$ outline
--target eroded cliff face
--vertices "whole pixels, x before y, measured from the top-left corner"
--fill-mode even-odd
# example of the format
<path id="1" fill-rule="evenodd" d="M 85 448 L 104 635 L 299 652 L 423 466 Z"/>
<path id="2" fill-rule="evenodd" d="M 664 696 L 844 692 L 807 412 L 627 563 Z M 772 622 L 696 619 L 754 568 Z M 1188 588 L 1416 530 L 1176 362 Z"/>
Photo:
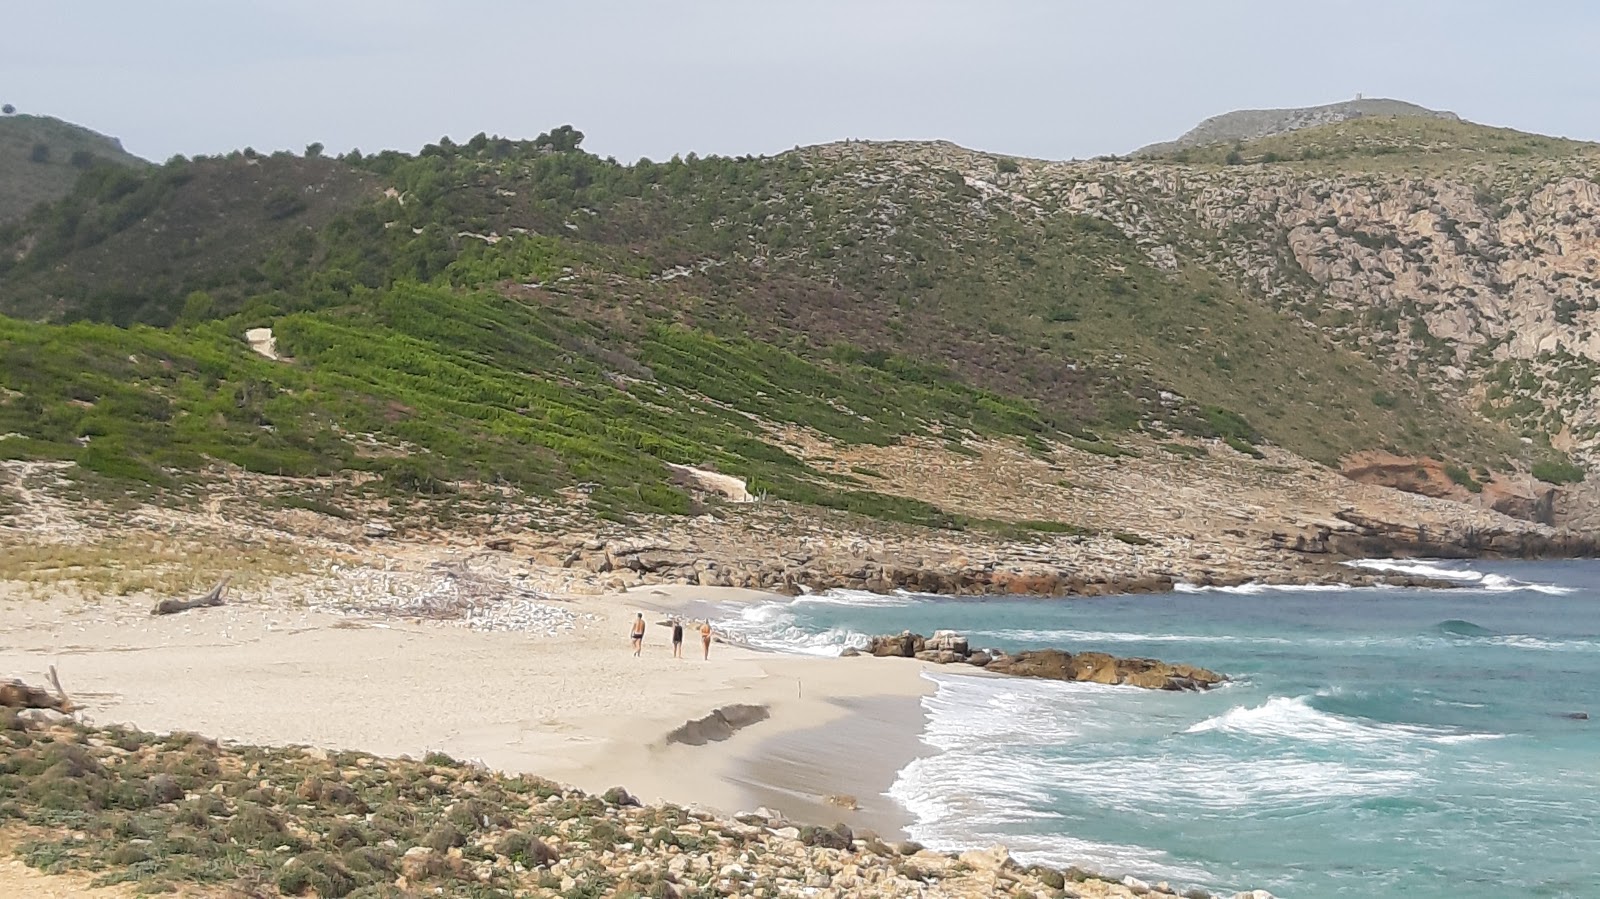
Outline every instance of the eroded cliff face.
<path id="1" fill-rule="evenodd" d="M 1027 219 L 1078 213 L 1111 222 L 1136 241 L 1154 266 L 1170 273 L 1195 264 L 1237 283 L 1264 303 L 1288 312 L 1416 382 L 1501 425 L 1531 447 L 1547 443 L 1589 469 L 1600 464 L 1600 241 L 1600 157 L 1592 147 L 1556 158 L 1439 161 L 1428 156 L 1349 165 L 1295 163 L 1211 166 L 1145 161 L 1035 162 L 997 167 L 995 158 L 945 144 L 887 145 L 865 149 L 858 143 L 849 154 L 881 153 L 900 165 L 958 170 L 975 193 L 974 215 L 1001 209 Z M 1552 484 L 1535 480 L 1524 469 L 1483 472 L 1481 490 L 1452 483 L 1449 498 L 1585 530 L 1600 527 L 1600 487 L 1585 483 Z M 1364 480 L 1410 489 L 1408 479 L 1367 471 Z"/>

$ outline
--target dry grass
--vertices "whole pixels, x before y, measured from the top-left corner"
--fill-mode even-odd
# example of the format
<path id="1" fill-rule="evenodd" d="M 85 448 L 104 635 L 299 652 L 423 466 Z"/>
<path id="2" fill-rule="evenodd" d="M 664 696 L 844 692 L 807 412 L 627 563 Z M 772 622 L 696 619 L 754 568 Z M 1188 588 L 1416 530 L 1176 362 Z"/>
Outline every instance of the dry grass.
<path id="1" fill-rule="evenodd" d="M 71 589 L 85 595 L 128 595 L 146 592 L 161 595 L 172 595 L 205 589 L 227 575 L 235 588 L 247 588 L 272 580 L 309 571 L 314 560 L 306 551 L 280 541 L 249 542 L 219 539 L 205 543 L 144 535 L 113 537 L 94 544 L 26 543 L 14 540 L 0 543 L 0 580 L 18 582 L 35 591 Z"/>

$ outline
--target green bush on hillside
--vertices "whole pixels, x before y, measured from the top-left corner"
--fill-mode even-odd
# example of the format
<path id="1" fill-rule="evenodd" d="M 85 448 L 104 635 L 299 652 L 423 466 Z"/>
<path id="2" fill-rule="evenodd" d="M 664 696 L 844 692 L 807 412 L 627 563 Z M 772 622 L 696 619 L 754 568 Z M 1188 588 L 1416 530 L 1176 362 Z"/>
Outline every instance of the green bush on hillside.
<path id="1" fill-rule="evenodd" d="M 1530 470 L 1534 478 L 1550 483 L 1560 485 L 1582 482 L 1586 478 L 1586 473 L 1582 468 L 1569 462 L 1547 460 L 1535 463 Z"/>

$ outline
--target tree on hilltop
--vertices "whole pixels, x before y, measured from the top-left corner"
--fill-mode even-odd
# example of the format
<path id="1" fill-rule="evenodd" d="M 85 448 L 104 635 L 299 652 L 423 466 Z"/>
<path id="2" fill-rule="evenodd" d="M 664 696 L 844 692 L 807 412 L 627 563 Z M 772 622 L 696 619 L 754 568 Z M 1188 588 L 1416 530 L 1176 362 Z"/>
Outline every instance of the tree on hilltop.
<path id="1" fill-rule="evenodd" d="M 310 159 L 320 158 L 323 154 L 325 147 L 321 142 L 312 142 L 305 147 L 305 158 Z"/>
<path id="2" fill-rule="evenodd" d="M 15 114 L 17 108 L 13 105 L 8 103 L 0 107 L 0 113 L 7 115 Z"/>
<path id="3" fill-rule="evenodd" d="M 535 147 L 556 152 L 567 152 L 579 150 L 585 134 L 569 125 L 563 125 L 547 133 L 541 134 L 534 142 Z"/>

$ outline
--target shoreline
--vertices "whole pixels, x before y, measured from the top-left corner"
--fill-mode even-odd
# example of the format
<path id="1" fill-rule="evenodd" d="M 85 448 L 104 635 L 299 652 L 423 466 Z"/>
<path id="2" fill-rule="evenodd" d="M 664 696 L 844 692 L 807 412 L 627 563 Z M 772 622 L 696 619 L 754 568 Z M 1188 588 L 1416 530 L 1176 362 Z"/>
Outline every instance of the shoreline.
<path id="1" fill-rule="evenodd" d="M 774 676 L 795 676 L 795 696 L 774 700 L 769 719 L 721 743 L 691 748 L 715 759 L 715 777 L 730 791 L 723 811 L 732 815 L 764 807 L 792 820 L 821 824 L 843 823 L 891 839 L 905 839 L 914 816 L 888 794 L 904 767 L 932 749 L 920 741 L 927 721 L 921 699 L 933 691 L 933 684 L 922 676 L 928 664 L 911 660 L 854 659 L 783 652 L 769 648 L 718 642 L 712 652 L 737 650 L 774 660 Z M 653 609 L 691 619 L 724 617 L 732 609 L 758 604 L 792 601 L 793 597 L 752 589 L 671 585 L 651 585 L 632 588 L 621 596 L 646 598 Z M 869 681 L 882 689 L 842 689 L 834 678 L 805 677 L 807 672 L 831 665 L 853 682 Z M 892 673 L 880 681 L 876 662 L 891 661 Z M 871 677 L 862 678 L 855 665 L 871 666 Z M 839 802 L 854 799 L 855 809 Z"/>
<path id="2" fill-rule="evenodd" d="M 95 724 L 122 723 L 153 732 L 190 731 L 237 743 L 362 751 L 390 757 L 440 752 L 506 772 L 536 774 L 596 793 L 619 785 L 642 799 L 737 815 L 764 804 L 795 818 L 902 826 L 899 815 L 884 815 L 885 792 L 915 751 L 921 727 L 911 728 L 891 758 L 874 745 L 869 767 L 839 744 L 811 754 L 808 745 L 827 746 L 826 735 L 858 733 L 864 708 L 899 709 L 898 720 L 921 712 L 920 697 L 928 688 L 921 663 L 784 654 L 714 642 L 707 662 L 690 634 L 682 660 L 673 659 L 654 615 L 698 613 L 787 597 L 736 589 L 649 587 L 624 595 L 551 597 L 547 607 L 571 619 L 569 629 L 537 634 L 478 630 L 404 618 L 337 614 L 252 596 L 214 608 L 152 618 L 146 597 L 73 598 L 59 592 L 39 599 L 12 583 L 0 582 L 0 673 L 36 682 L 55 664 L 67 689 Z M 667 742 L 668 732 L 724 706 L 765 705 L 771 717 L 719 741 L 692 746 Z M 625 630 L 637 610 L 651 621 L 642 657 L 631 658 Z M 863 812 L 806 803 L 798 797 L 856 793 Z M 807 768 L 804 778 L 766 764 L 775 746 Z"/>
<path id="3" fill-rule="evenodd" d="M 921 741 L 928 717 L 919 697 L 877 696 L 843 702 L 847 715 L 836 722 L 808 728 L 795 728 L 768 735 L 754 750 L 736 757 L 722 776 L 733 782 L 747 799 L 748 807 L 765 807 L 781 813 L 784 818 L 824 825 L 841 822 L 861 833 L 870 833 L 889 841 L 907 840 L 916 817 L 889 794 L 904 767 L 934 750 Z M 860 751 L 870 745 L 871 753 Z"/>

